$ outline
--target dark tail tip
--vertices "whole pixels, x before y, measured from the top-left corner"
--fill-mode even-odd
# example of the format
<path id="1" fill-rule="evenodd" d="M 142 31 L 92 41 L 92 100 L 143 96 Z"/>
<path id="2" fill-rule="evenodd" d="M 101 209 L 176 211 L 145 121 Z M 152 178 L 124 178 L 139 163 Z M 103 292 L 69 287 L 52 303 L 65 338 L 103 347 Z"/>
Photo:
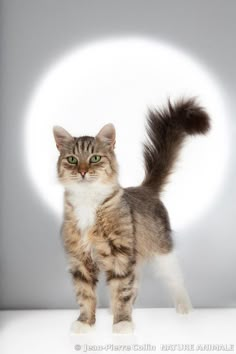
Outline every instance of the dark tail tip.
<path id="1" fill-rule="evenodd" d="M 210 119 L 206 111 L 197 102 L 195 98 L 191 98 L 189 99 L 181 99 L 174 104 L 172 104 L 169 99 L 168 105 L 169 111 L 176 116 L 176 118 L 181 127 L 184 128 L 185 132 L 190 135 L 199 134 L 205 134 L 209 131 L 210 127 Z"/>

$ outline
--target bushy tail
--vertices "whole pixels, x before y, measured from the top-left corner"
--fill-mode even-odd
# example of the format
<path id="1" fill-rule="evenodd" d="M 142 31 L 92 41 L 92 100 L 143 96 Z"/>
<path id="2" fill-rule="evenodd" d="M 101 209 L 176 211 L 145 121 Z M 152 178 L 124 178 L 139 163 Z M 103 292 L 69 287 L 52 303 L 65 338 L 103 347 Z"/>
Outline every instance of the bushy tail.
<path id="1" fill-rule="evenodd" d="M 210 120 L 208 115 L 202 107 L 197 104 L 195 99 L 182 99 L 173 104 L 169 100 L 167 107 L 161 110 L 149 110 L 147 125 L 148 140 L 144 147 L 145 173 L 145 177 L 142 185 L 151 188 L 155 194 L 161 192 L 162 188 L 165 184 L 171 172 L 178 157 L 180 150 L 187 135 L 206 134 L 210 128 Z"/>

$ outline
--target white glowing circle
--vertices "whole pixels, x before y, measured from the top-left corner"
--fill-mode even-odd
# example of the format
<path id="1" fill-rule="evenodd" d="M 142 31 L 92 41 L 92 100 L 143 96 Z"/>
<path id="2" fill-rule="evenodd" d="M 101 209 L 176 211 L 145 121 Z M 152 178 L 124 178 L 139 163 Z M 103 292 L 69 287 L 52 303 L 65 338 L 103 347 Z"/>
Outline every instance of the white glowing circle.
<path id="1" fill-rule="evenodd" d="M 206 107 L 212 119 L 212 129 L 210 134 L 205 137 L 197 137 L 188 140 L 184 148 L 177 168 L 166 188 L 163 198 L 170 214 L 173 228 L 177 230 L 197 220 L 212 204 L 224 180 L 228 155 L 227 115 L 222 95 L 216 81 L 202 65 L 188 55 L 173 47 L 153 40 L 132 38 L 121 38 L 95 42 L 79 48 L 63 57 L 46 73 L 34 92 L 27 114 L 25 129 L 25 150 L 30 176 L 40 195 L 57 213 L 61 213 L 63 204 L 62 189 L 56 178 L 56 163 L 58 155 L 52 133 L 52 125 L 61 125 L 75 136 L 96 134 L 104 124 L 111 122 L 116 126 L 117 132 L 116 152 L 120 167 L 120 177 L 121 185 L 126 186 L 139 185 L 144 175 L 142 153 L 142 143 L 145 137 L 144 128 L 147 107 L 158 107 L 165 103 L 168 97 L 174 100 L 180 96 L 198 96 L 201 104 Z"/>

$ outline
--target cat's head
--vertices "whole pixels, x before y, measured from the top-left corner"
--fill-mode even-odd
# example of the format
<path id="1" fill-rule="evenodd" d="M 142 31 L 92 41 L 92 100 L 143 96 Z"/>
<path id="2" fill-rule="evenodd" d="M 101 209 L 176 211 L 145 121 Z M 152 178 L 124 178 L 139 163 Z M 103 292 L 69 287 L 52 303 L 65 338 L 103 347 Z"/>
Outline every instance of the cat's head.
<path id="1" fill-rule="evenodd" d="M 91 183 L 95 182 L 108 183 L 117 183 L 118 171 L 117 163 L 114 151 L 115 141 L 115 127 L 111 124 L 106 124 L 95 137 L 86 136 L 76 137 L 72 137 L 66 130 L 56 125 L 53 130 L 57 148 L 59 150 L 60 154 L 57 165 L 58 177 L 61 183 L 66 186 L 81 183 Z"/>

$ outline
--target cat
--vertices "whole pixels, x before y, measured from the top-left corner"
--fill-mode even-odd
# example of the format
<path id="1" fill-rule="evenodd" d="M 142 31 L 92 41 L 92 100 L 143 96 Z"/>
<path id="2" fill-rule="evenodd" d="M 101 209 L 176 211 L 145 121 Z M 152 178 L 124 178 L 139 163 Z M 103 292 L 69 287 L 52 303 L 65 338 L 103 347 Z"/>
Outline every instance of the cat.
<path id="1" fill-rule="evenodd" d="M 113 333 L 131 333 L 134 328 L 132 317 L 132 307 L 137 295 L 138 266 L 145 260 L 152 260 L 167 284 L 175 303 L 176 311 L 180 313 L 188 313 L 191 308 L 191 304 L 175 253 L 168 213 L 160 198 L 160 194 L 173 168 L 186 137 L 190 135 L 203 134 L 207 133 L 210 127 L 210 119 L 205 110 L 197 103 L 195 98 L 189 99 L 181 99 L 172 104 L 169 99 L 165 108 L 157 110 L 149 110 L 147 124 L 148 139 L 144 146 L 145 177 L 141 185 L 137 187 L 122 188 L 119 183 L 118 176 L 118 165 L 114 151 L 116 136 L 115 129 L 112 124 L 105 125 L 95 137 L 88 136 L 72 137 L 63 127 L 55 126 L 53 130 L 57 148 L 60 153 L 57 165 L 58 178 L 65 188 L 64 201 L 64 221 L 62 231 L 65 250 L 68 258 L 69 268 L 74 284 L 77 301 L 80 307 L 80 316 L 73 324 L 72 331 L 79 333 L 85 333 L 90 331 L 95 323 L 96 301 L 96 287 L 99 272 L 104 270 L 111 294 L 111 307 L 113 315 Z"/>

